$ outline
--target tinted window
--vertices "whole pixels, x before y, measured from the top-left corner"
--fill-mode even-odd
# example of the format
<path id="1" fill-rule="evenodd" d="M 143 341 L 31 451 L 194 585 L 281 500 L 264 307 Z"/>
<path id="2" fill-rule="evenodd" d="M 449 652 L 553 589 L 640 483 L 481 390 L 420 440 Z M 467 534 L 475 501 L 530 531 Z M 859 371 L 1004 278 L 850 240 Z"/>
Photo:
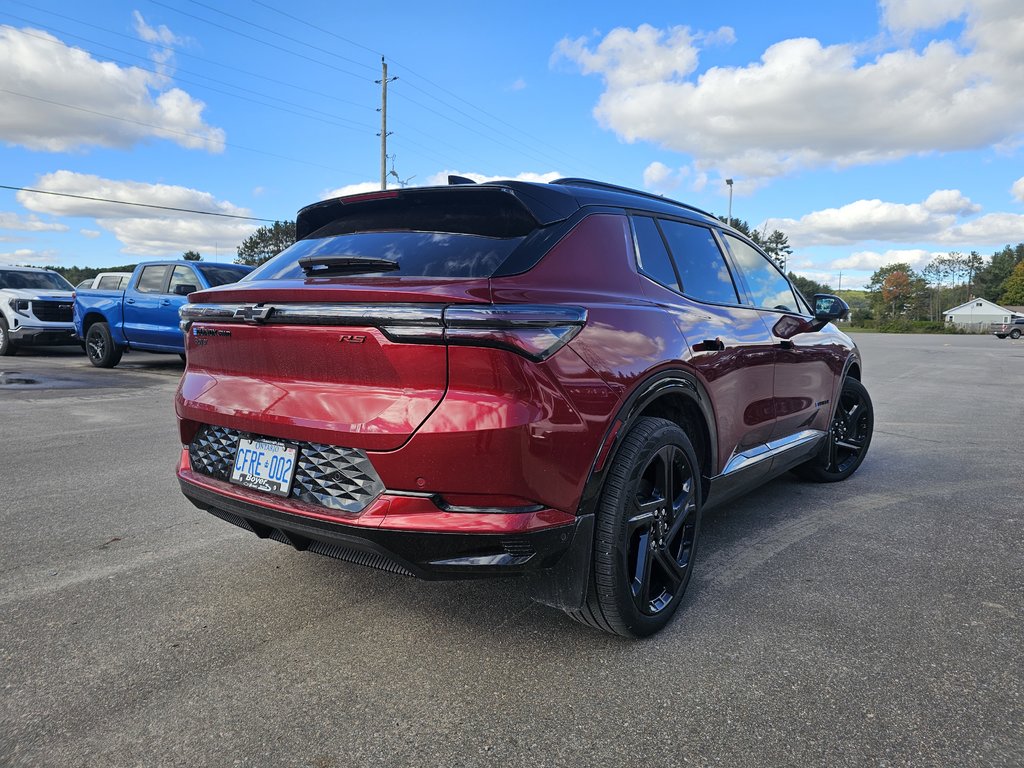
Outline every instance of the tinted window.
<path id="1" fill-rule="evenodd" d="M 158 293 L 163 292 L 163 289 L 168 267 L 167 265 L 152 265 L 143 268 L 136 287 L 139 292 L 147 292 Z"/>
<path id="2" fill-rule="evenodd" d="M 743 273 L 749 288 L 753 305 L 758 307 L 796 312 L 801 310 L 788 281 L 773 262 L 750 245 L 726 233 L 727 241 L 735 259 Z"/>
<path id="3" fill-rule="evenodd" d="M 634 217 L 633 221 L 637 239 L 639 267 L 643 273 L 657 282 L 678 291 L 679 287 L 677 276 L 664 242 L 654 219 L 646 217 Z"/>
<path id="4" fill-rule="evenodd" d="M 31 289 L 54 290 L 73 290 L 73 286 L 57 273 L 41 271 L 0 270 L 0 289 Z"/>
<path id="5" fill-rule="evenodd" d="M 251 267 L 240 265 L 210 264 L 202 264 L 197 267 L 205 277 L 211 287 L 237 282 L 239 280 L 251 271 Z"/>
<path id="6" fill-rule="evenodd" d="M 251 273 L 246 280 L 304 278 L 304 273 L 297 263 L 299 258 L 310 256 L 349 256 L 391 260 L 399 265 L 393 270 L 351 274 L 340 277 L 347 281 L 369 275 L 475 278 L 490 277 L 523 238 L 495 238 L 472 235 L 435 232 L 402 232 L 363 232 L 300 240 Z"/>
<path id="7" fill-rule="evenodd" d="M 188 285 L 192 286 L 192 290 L 198 290 L 201 286 L 195 273 L 190 267 L 178 265 L 173 268 L 169 288 L 169 293 L 175 294 L 177 285 Z"/>
<path id="8" fill-rule="evenodd" d="M 96 287 L 101 290 L 115 290 L 120 288 L 123 278 L 120 276 L 112 275 L 108 275 L 100 278 Z"/>
<path id="9" fill-rule="evenodd" d="M 739 300 L 727 265 L 710 229 L 675 221 L 661 220 L 661 225 L 681 278 L 683 293 L 698 300 L 718 303 L 735 304 Z"/>

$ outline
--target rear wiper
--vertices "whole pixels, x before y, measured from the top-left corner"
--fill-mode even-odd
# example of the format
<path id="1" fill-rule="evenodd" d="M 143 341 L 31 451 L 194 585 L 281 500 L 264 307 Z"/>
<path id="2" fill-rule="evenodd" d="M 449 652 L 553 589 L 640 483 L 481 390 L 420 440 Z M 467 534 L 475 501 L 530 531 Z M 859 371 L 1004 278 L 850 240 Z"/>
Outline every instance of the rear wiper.
<path id="1" fill-rule="evenodd" d="M 380 272 L 396 270 L 400 268 L 399 262 L 389 259 L 341 254 L 340 255 L 309 256 L 300 258 L 297 263 L 306 275 L 311 277 L 341 274 L 347 274 Z"/>

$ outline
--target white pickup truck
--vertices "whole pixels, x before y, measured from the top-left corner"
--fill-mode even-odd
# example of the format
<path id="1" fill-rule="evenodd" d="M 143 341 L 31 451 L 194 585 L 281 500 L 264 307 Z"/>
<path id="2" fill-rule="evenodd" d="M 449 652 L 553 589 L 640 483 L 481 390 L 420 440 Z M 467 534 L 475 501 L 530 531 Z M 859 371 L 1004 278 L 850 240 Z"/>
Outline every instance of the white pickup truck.
<path id="1" fill-rule="evenodd" d="M 132 274 L 131 272 L 102 272 L 89 279 L 84 280 L 75 286 L 75 290 L 121 290 L 125 289 Z"/>
<path id="2" fill-rule="evenodd" d="M 27 267 L 0 266 L 0 356 L 13 355 L 23 345 L 69 345 L 79 343 L 74 335 L 73 314 L 73 286 L 58 273 L 49 270 Z"/>

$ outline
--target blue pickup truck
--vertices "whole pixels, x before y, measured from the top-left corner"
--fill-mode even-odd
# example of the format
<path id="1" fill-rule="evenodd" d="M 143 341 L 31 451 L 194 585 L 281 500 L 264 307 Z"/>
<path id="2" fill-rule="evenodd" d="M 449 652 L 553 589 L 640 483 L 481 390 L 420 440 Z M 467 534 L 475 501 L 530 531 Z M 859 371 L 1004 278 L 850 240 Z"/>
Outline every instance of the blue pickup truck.
<path id="1" fill-rule="evenodd" d="M 87 355 L 94 366 L 108 368 L 116 366 L 126 350 L 184 354 L 184 339 L 179 326 L 178 308 L 187 302 L 188 293 L 237 281 L 251 271 L 253 267 L 233 264 L 187 261 L 144 262 L 137 266 L 124 290 L 76 290 L 73 315 L 76 336 L 84 343 Z"/>

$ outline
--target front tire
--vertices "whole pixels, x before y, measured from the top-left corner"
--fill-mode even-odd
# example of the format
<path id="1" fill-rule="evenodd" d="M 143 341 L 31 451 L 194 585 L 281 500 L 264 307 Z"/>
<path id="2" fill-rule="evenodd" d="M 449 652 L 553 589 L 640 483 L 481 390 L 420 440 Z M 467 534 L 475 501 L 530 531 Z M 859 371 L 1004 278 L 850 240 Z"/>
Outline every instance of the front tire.
<path id="1" fill-rule="evenodd" d="M 611 633 L 633 638 L 648 636 L 664 628 L 678 609 L 692 572 L 700 526 L 701 494 L 699 462 L 687 434 L 676 424 L 660 418 L 643 418 L 630 430 L 612 462 L 597 509 L 592 573 L 586 602 L 581 610 L 569 612 L 574 619 Z"/>
<path id="2" fill-rule="evenodd" d="M 120 362 L 123 352 L 122 348 L 113 343 L 108 324 L 101 322 L 97 322 L 89 327 L 86 336 L 86 353 L 90 361 L 95 367 L 106 368 L 113 368 Z"/>
<path id="3" fill-rule="evenodd" d="M 10 337 L 8 324 L 5 318 L 0 317 L 0 356 L 10 356 L 16 354 L 18 350 L 18 346 Z"/>
<path id="4" fill-rule="evenodd" d="M 826 441 L 818 455 L 810 461 L 795 468 L 794 472 L 801 478 L 817 482 L 836 482 L 845 480 L 853 474 L 864 460 L 873 434 L 873 405 L 866 389 L 858 380 L 848 377 L 844 382 Z"/>

